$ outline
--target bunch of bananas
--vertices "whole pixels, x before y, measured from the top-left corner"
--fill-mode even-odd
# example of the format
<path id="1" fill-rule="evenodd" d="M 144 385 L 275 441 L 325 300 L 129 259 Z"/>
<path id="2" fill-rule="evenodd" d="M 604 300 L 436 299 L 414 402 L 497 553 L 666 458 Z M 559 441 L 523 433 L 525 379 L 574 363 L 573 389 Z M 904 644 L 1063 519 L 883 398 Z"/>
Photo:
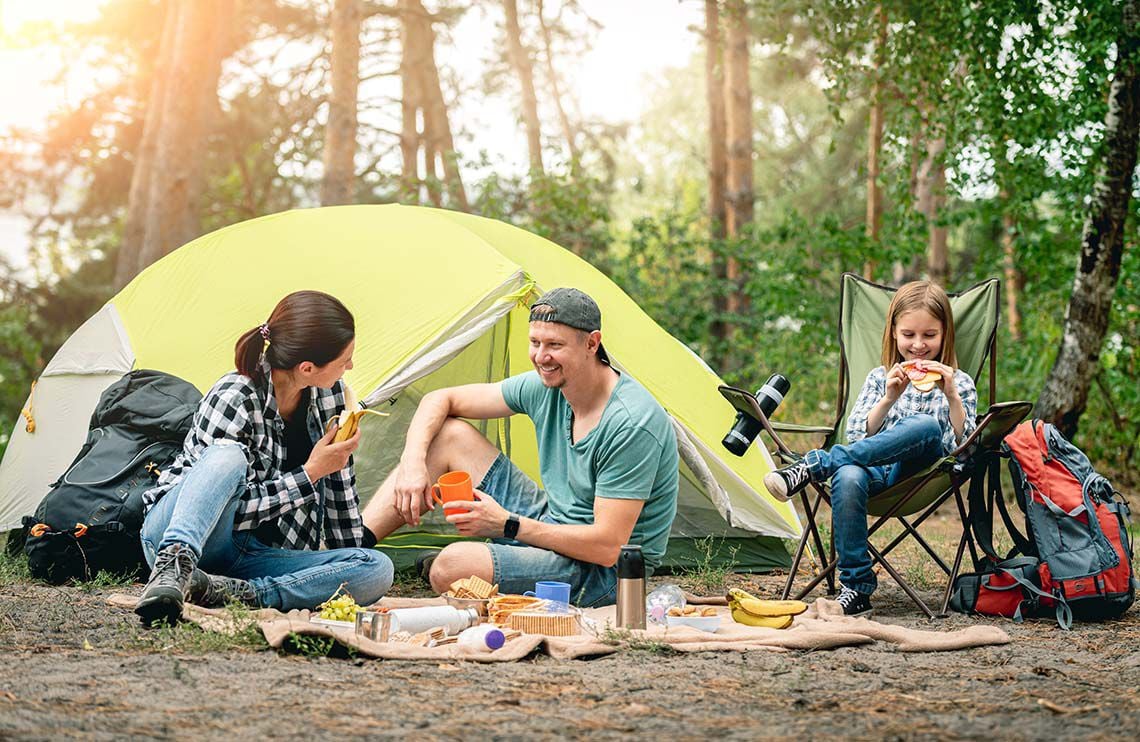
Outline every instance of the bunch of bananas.
<path id="1" fill-rule="evenodd" d="M 370 414 L 382 416 L 386 416 L 390 413 L 364 409 L 360 407 L 352 390 L 345 384 L 345 407 L 336 420 L 338 428 L 333 440 L 334 443 L 339 443 L 349 439 L 354 435 L 359 427 L 360 419 L 366 414 Z M 331 429 L 332 420 L 328 425 Z"/>
<path id="2" fill-rule="evenodd" d="M 807 604 L 797 600 L 761 600 L 741 589 L 733 588 L 728 590 L 727 599 L 733 620 L 744 625 L 781 629 L 786 628 L 791 625 L 794 616 L 807 610 Z"/>

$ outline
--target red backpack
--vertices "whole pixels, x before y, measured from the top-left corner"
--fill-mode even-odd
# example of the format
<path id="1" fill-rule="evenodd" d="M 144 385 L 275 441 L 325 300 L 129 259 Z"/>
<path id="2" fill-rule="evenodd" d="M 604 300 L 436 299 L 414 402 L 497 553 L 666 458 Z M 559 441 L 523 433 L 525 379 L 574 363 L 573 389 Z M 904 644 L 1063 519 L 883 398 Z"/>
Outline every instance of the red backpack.
<path id="1" fill-rule="evenodd" d="M 1005 438 L 1000 456 L 1007 459 L 1019 506 L 1025 517 L 1025 535 L 1014 524 L 1001 496 L 997 457 L 989 462 L 988 477 L 975 476 L 970 489 L 970 524 L 977 544 L 986 555 L 977 562 L 978 572 L 958 577 L 950 605 L 959 611 L 1013 617 L 1055 614 L 1060 625 L 1067 629 L 1073 619 L 1090 620 L 1118 617 L 1132 605 L 1135 594 L 1127 504 L 1103 476 L 1094 471 L 1086 455 L 1067 440 L 1053 425 L 1037 420 L 1023 422 Z M 1003 560 L 997 556 L 992 545 L 992 521 L 995 504 L 1015 545 Z M 988 493 L 982 481 L 989 479 Z"/>

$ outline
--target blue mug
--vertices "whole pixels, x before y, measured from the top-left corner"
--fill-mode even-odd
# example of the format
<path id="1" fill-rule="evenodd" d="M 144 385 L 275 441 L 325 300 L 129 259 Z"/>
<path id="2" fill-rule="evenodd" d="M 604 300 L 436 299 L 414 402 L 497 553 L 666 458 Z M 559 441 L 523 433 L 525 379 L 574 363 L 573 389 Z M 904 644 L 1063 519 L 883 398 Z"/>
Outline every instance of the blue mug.
<path id="1" fill-rule="evenodd" d="M 566 612 L 569 607 L 571 584 L 557 581 L 537 581 L 535 585 L 535 590 L 523 592 L 525 596 L 538 598 L 550 602 L 552 610 Z"/>

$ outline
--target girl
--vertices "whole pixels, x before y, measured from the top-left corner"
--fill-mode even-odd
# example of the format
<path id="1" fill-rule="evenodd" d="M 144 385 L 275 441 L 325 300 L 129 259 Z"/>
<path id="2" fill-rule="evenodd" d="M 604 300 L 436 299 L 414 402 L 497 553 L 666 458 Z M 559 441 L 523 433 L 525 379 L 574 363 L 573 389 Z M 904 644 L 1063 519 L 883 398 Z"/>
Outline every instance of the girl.
<path id="1" fill-rule="evenodd" d="M 223 376 L 202 400 L 182 450 L 144 498 L 145 516 L 141 534 L 143 550 L 153 569 L 135 610 L 145 624 L 178 619 L 184 601 L 212 607 L 232 599 L 254 607 L 313 608 L 342 586 L 362 605 L 377 601 L 391 585 L 394 567 L 386 556 L 368 547 L 376 542 L 362 525 L 351 456 L 359 444 L 359 431 L 347 441 L 333 443 L 336 427 L 324 430 L 345 406 L 343 374 L 353 366 L 354 319 L 341 301 L 317 291 L 299 291 L 281 299 L 267 322 L 242 334 L 235 346 L 236 371 Z M 330 550 L 319 552 L 322 535 Z"/>
<path id="2" fill-rule="evenodd" d="M 868 615 L 873 611 L 869 597 L 877 585 L 867 543 L 867 500 L 953 451 L 976 426 L 977 393 L 971 376 L 958 369 L 954 346 L 954 326 L 949 300 L 943 289 L 928 281 L 916 281 L 898 288 L 888 310 L 882 350 L 882 366 L 873 369 L 868 375 L 847 423 L 846 436 L 851 443 L 807 452 L 801 461 L 767 474 L 763 482 L 773 496 L 786 501 L 813 482 L 831 481 L 832 525 L 842 588 L 837 598 L 846 615 Z M 924 392 L 911 383 L 907 366 L 941 374 L 933 389 Z"/>

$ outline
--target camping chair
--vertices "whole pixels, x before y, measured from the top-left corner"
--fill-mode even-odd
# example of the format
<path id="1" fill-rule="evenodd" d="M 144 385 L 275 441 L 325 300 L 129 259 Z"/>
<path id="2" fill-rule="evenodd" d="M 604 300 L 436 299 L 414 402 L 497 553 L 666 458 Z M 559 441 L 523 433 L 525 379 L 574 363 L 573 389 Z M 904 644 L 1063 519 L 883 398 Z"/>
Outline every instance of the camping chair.
<path id="1" fill-rule="evenodd" d="M 991 407 L 978 417 L 978 427 L 955 452 L 868 500 L 868 516 L 876 518 L 867 531 L 872 564 L 879 564 L 929 618 L 936 616 L 885 557 L 907 538 L 912 536 L 949 578 L 940 613 L 945 615 L 951 588 L 967 546 L 976 562 L 977 550 L 968 528 L 964 524 L 953 564 L 948 566 L 916 529 L 950 497 L 955 497 L 962 524 L 969 522 L 961 487 L 984 468 L 974 463 L 978 450 L 995 450 L 1008 432 L 1032 410 L 1031 402 L 996 403 L 996 340 L 1000 310 L 1000 281 L 991 278 L 950 297 L 955 321 L 956 347 L 959 367 L 979 382 L 984 366 L 989 360 L 988 397 Z M 757 408 L 752 411 L 776 444 L 778 457 L 787 464 L 799 458 L 781 439 L 779 432 L 825 434 L 824 449 L 840 441 L 866 375 L 878 365 L 886 314 L 895 289 L 869 282 L 852 273 L 844 273 L 841 280 L 839 333 L 840 343 L 840 367 L 836 422 L 830 427 L 770 423 Z M 798 494 L 807 520 L 781 597 L 788 598 L 810 538 L 824 565 L 821 571 L 795 596 L 801 599 L 826 579 L 829 594 L 834 594 L 837 561 L 833 538 L 825 551 L 817 523 L 821 502 L 830 503 L 829 483 L 814 483 Z M 875 546 L 870 537 L 891 519 L 900 523 L 904 531 L 880 549 Z"/>

